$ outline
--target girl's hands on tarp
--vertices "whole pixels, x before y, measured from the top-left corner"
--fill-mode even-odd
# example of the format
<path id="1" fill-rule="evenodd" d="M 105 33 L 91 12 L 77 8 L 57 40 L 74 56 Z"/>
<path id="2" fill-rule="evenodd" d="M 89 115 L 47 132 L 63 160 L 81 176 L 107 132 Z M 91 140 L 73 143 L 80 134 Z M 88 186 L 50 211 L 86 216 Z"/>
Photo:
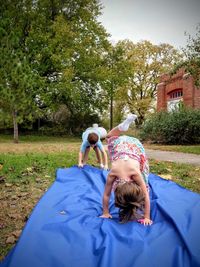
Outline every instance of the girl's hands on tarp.
<path id="1" fill-rule="evenodd" d="M 103 218 L 112 218 L 112 215 L 109 213 L 105 213 L 100 216 L 98 217 Z"/>
<path id="2" fill-rule="evenodd" d="M 83 168 L 84 165 L 81 163 L 79 163 L 78 166 L 79 168 Z"/>
<path id="3" fill-rule="evenodd" d="M 106 170 L 108 170 L 108 165 L 106 165 L 100 164 L 100 168 Z"/>
<path id="4" fill-rule="evenodd" d="M 144 226 L 148 225 L 152 225 L 153 223 L 153 221 L 148 218 L 143 218 L 145 219 L 139 219 L 138 221 L 139 223 L 144 225 Z"/>
<path id="5" fill-rule="evenodd" d="M 108 165 L 104 165 L 104 170 L 108 170 Z"/>

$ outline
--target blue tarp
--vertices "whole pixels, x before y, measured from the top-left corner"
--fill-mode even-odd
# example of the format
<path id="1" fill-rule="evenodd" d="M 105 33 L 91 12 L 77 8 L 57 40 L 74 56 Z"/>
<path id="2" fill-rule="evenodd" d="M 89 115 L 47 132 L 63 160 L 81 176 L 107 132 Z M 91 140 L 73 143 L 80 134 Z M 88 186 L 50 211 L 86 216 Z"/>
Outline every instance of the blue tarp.
<path id="1" fill-rule="evenodd" d="M 107 172 L 87 165 L 82 170 L 76 166 L 66 169 L 58 169 L 55 182 L 39 201 L 26 225 L 18 242 L 14 248 L 0 265 L 4 267 L 148 267 L 200 267 L 200 195 L 187 190 L 170 181 L 165 180 L 153 174 L 149 176 L 151 204 L 151 217 L 154 222 L 152 226 L 144 226 L 136 222 L 131 222 L 124 224 L 118 223 L 118 209 L 114 207 L 114 195 L 111 196 L 110 209 L 114 219 L 103 219 L 98 217 L 102 211 L 102 197 L 106 180 Z"/>

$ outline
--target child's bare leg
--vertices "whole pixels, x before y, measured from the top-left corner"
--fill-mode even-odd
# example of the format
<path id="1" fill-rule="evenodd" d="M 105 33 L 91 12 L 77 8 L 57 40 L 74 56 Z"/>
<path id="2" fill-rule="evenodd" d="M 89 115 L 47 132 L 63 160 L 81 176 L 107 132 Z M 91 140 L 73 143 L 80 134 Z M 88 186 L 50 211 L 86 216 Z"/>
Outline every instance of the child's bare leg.
<path id="1" fill-rule="evenodd" d="M 83 165 L 85 165 L 88 159 L 89 151 L 90 151 L 90 147 L 89 147 L 87 148 L 86 148 L 83 159 Z"/>
<path id="2" fill-rule="evenodd" d="M 111 130 L 107 135 L 107 139 L 108 138 L 112 136 L 119 136 L 120 134 L 121 133 L 127 131 L 131 123 L 134 122 L 137 117 L 137 115 L 133 114 L 129 114 L 125 120 L 116 127 Z"/>
<path id="3" fill-rule="evenodd" d="M 103 163 L 102 165 L 102 160 L 99 149 L 98 147 L 94 147 L 95 155 L 96 153 L 97 160 L 101 167 L 102 167 Z"/>
<path id="4" fill-rule="evenodd" d="M 108 138 L 114 136 L 119 136 L 121 132 L 122 133 L 123 132 L 119 130 L 118 126 L 112 129 L 112 130 L 108 132 L 107 137 Z"/>

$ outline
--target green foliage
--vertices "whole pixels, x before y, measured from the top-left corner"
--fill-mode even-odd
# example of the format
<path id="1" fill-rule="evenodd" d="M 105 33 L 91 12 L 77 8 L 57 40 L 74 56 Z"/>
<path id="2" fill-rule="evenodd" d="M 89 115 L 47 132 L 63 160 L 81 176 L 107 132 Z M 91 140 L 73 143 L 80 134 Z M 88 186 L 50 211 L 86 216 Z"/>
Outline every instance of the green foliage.
<path id="1" fill-rule="evenodd" d="M 1 99 L 0 97 L 1 112 L 4 111 L 5 121 L 9 121 L 9 117 L 15 113 L 17 117 L 17 123 L 21 123 L 25 118 L 30 120 L 37 114 L 37 105 L 36 100 L 39 88 L 42 84 L 42 81 L 36 72 L 31 67 L 28 54 L 28 48 L 26 44 L 26 40 L 30 26 L 30 21 L 32 17 L 31 8 L 27 0 L 23 5 L 22 1 L 3 1 L 1 8 L 0 36 L 1 40 L 0 57 L 0 87 Z"/>
<path id="2" fill-rule="evenodd" d="M 63 104 L 67 105 L 71 118 L 79 118 L 81 113 L 85 116 L 90 113 L 94 113 L 102 110 L 104 106 L 102 98 L 103 92 L 100 85 L 103 78 L 101 74 L 104 63 L 104 55 L 109 45 L 107 38 L 108 35 L 102 25 L 97 21 L 97 17 L 100 13 L 101 7 L 98 0 L 53 1 L 45 0 L 30 1 L 28 0 L 6 1 L 2 2 L 0 17 L 1 17 L 0 34 L 2 45 L 0 51 L 0 89 L 1 97 L 0 101 L 1 107 L 1 121 L 10 123 L 13 118 L 16 131 L 18 124 L 28 121 L 43 117 L 47 118 Z"/>
<path id="3" fill-rule="evenodd" d="M 200 87 L 200 24 L 198 24 L 196 28 L 196 32 L 195 36 L 188 35 L 188 38 L 187 45 L 183 50 L 185 57 L 184 61 L 180 62 L 180 64 L 177 64 L 175 69 L 174 72 L 178 69 L 182 67 L 184 67 L 186 71 L 187 72 L 188 72 L 193 76 L 196 86 Z"/>
<path id="4" fill-rule="evenodd" d="M 65 113 L 63 117 L 61 113 L 59 117 L 58 112 L 54 114 L 48 122 L 48 125 L 45 125 L 39 128 L 39 133 L 49 136 L 53 135 L 56 136 L 61 135 L 59 136 L 72 135 L 78 135 L 80 136 L 85 129 L 92 126 L 93 122 L 99 124 L 100 120 L 98 114 L 96 113 L 89 113 L 85 112 L 76 113 L 73 117 L 72 115 L 68 116 Z"/>
<path id="5" fill-rule="evenodd" d="M 200 110 L 191 109 L 187 109 L 183 107 L 178 110 L 171 112 L 167 112 L 163 111 L 158 113 L 153 114 L 152 116 L 144 125 L 141 132 L 141 138 L 145 140 L 150 140 L 154 142 L 169 144 L 196 144 L 200 143 Z"/>
<path id="6" fill-rule="evenodd" d="M 130 65 L 125 55 L 125 51 L 123 47 L 120 43 L 119 43 L 114 46 L 110 46 L 109 49 L 104 58 L 104 63 L 105 65 L 103 73 L 104 78 L 101 84 L 101 85 L 105 90 L 106 103 L 109 104 L 110 110 L 110 129 L 114 128 L 113 127 L 113 115 L 117 98 L 117 88 L 121 86 L 127 82 L 129 77 L 130 71 Z M 124 106 L 124 103 L 121 105 Z M 115 113 L 118 114 L 119 112 Z M 122 109 L 123 111 L 123 106 Z"/>
<path id="7" fill-rule="evenodd" d="M 155 102 L 156 92 L 157 94 L 156 88 L 159 81 L 160 75 L 171 70 L 176 62 L 181 59 L 181 55 L 179 51 L 169 44 L 165 44 L 155 45 L 148 41 L 142 41 L 135 44 L 128 40 L 123 41 L 119 43 L 124 49 L 126 58 L 130 66 L 128 82 L 119 87 L 117 93 L 118 99 L 124 103 L 124 105 L 129 111 L 138 115 L 138 120 L 135 122 L 140 126 L 145 121 L 146 117 L 150 111 L 154 108 Z"/>

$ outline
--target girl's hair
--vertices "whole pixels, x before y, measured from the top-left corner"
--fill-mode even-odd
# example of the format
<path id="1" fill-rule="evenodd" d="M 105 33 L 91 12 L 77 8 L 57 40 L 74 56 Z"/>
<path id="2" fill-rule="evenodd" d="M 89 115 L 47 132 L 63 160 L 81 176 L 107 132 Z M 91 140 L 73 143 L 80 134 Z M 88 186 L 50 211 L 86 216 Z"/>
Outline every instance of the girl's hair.
<path id="1" fill-rule="evenodd" d="M 87 138 L 89 143 L 92 144 L 96 144 L 98 140 L 98 135 L 95 133 L 91 133 L 87 136 L 89 137 Z"/>
<path id="2" fill-rule="evenodd" d="M 119 218 L 121 223 L 125 223 L 129 221 L 130 220 L 137 219 L 139 218 L 139 214 L 137 213 L 138 209 L 143 210 L 144 208 L 144 201 L 145 197 L 143 192 L 140 186 L 139 187 L 136 183 L 130 182 L 125 182 L 127 183 L 120 184 L 116 187 L 115 192 L 115 206 L 119 208 Z"/>

